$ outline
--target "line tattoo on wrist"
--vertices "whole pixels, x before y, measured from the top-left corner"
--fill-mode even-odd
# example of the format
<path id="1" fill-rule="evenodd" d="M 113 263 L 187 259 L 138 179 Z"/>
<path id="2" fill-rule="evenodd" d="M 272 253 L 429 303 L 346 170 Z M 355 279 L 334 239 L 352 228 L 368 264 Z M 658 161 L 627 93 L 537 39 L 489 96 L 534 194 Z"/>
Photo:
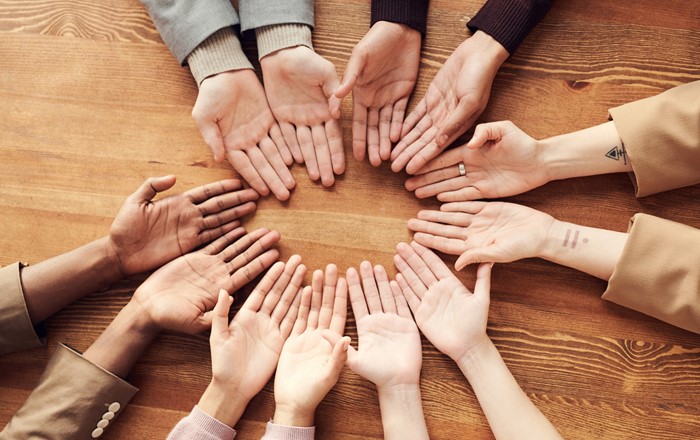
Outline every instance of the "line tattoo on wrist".
<path id="1" fill-rule="evenodd" d="M 581 235 L 581 231 L 577 229 L 573 231 L 573 237 L 571 237 L 572 233 L 572 229 L 568 228 L 565 235 L 562 245 L 562 247 L 569 247 L 575 249 L 579 243 L 579 239 Z M 581 237 L 581 242 L 585 244 L 590 240 L 586 237 Z"/>
<path id="2" fill-rule="evenodd" d="M 620 146 L 613 146 L 604 156 L 615 161 L 620 161 L 621 158 L 624 165 L 627 165 L 627 154 L 623 143 L 621 141 Z"/>

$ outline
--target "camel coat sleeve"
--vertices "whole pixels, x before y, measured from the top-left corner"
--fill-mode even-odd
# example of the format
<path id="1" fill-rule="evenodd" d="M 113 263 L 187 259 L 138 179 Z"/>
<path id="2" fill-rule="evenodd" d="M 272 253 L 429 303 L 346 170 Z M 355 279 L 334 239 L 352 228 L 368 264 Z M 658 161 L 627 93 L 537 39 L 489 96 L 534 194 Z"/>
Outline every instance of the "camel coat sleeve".
<path id="1" fill-rule="evenodd" d="M 15 263 L 0 269 L 0 355 L 41 346 L 45 344 L 43 324 L 34 328 L 31 322 L 24 298 L 20 276 L 20 272 L 23 265 L 19 263 Z"/>

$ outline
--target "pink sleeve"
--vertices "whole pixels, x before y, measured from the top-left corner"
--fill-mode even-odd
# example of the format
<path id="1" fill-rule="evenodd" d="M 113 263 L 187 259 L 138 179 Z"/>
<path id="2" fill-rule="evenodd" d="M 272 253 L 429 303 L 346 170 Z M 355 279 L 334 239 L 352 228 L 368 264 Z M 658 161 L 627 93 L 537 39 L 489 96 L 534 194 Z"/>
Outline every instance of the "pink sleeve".
<path id="1" fill-rule="evenodd" d="M 315 432 L 315 427 L 293 427 L 273 424 L 272 422 L 267 422 L 266 431 L 261 440 L 314 440 Z"/>
<path id="2" fill-rule="evenodd" d="M 201 440 L 233 440 L 236 435 L 236 431 L 223 423 L 212 417 L 195 406 L 189 415 L 181 420 L 169 434 L 166 440 L 189 440 L 195 438 Z"/>

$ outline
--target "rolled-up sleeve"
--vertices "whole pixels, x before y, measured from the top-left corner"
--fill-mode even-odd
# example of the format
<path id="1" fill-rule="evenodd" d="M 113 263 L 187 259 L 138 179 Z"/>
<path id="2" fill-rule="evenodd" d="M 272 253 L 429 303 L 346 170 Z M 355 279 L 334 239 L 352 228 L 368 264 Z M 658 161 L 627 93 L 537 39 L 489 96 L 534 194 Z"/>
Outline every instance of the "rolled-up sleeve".
<path id="1" fill-rule="evenodd" d="M 45 332 L 43 326 L 33 326 L 27 309 L 21 282 L 20 273 L 23 266 L 21 263 L 15 263 L 0 269 L 0 355 L 12 352 L 38 347 L 45 344 Z"/>

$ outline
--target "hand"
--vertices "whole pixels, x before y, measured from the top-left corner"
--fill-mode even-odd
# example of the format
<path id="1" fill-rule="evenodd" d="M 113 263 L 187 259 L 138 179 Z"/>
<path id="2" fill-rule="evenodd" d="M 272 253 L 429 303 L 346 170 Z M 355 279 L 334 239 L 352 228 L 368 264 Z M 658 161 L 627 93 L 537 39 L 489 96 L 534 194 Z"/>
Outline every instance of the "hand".
<path id="1" fill-rule="evenodd" d="M 414 191 L 417 197 L 424 198 L 436 195 L 439 201 L 464 201 L 488 198 L 498 198 L 521 194 L 551 181 L 541 145 L 509 121 L 503 121 L 478 125 L 472 138 L 467 144 L 444 152 L 430 162 L 420 170 L 420 174 L 407 180 L 406 187 L 409 191 Z M 458 163 L 464 163 L 466 175 L 460 177 Z"/>
<path id="2" fill-rule="evenodd" d="M 131 303 L 138 306 L 144 315 L 160 330 L 169 330 L 192 334 L 200 333 L 211 326 L 211 312 L 217 300 L 217 293 L 221 288 L 233 293 L 252 280 L 275 261 L 279 254 L 277 250 L 271 249 L 280 239 L 280 233 L 262 228 L 246 235 L 244 228 L 237 228 L 199 251 L 183 255 L 164 266 L 150 276 L 134 293 Z"/>
<path id="3" fill-rule="evenodd" d="M 259 193 L 264 196 L 272 192 L 278 200 L 287 200 L 290 195 L 289 191 L 295 187 L 295 182 L 288 168 L 292 163 L 292 157 L 290 152 L 268 106 L 263 88 L 252 70 L 242 69 L 221 73 L 207 78 L 201 83 L 198 97 L 192 112 L 192 116 L 206 143 L 212 151 L 215 161 L 220 162 L 226 157 L 238 173 Z"/>
<path id="4" fill-rule="evenodd" d="M 275 410 L 274 423 L 287 426 L 313 426 L 315 410 L 319 403 L 336 383 L 347 358 L 347 353 L 350 337 L 343 337 L 347 310 L 347 283 L 343 278 L 338 279 L 337 267 L 331 264 L 326 267 L 324 283 L 324 271 L 318 270 L 313 273 L 312 286 L 304 289 L 298 316 L 291 334 L 285 343 L 281 353 L 275 377 Z M 323 337 L 334 340 L 333 344 Z"/>
<path id="5" fill-rule="evenodd" d="M 324 186 L 331 186 L 334 182 L 334 173 L 340 175 L 346 170 L 341 128 L 337 118 L 331 116 L 328 100 L 339 84 L 334 65 L 304 45 L 277 51 L 262 58 L 261 63 L 265 85 L 265 90 L 270 107 L 281 128 L 282 132 L 294 158 L 299 163 L 305 162 L 309 176 L 314 182 L 320 178 Z"/>
<path id="6" fill-rule="evenodd" d="M 347 270 L 347 279 L 352 309 L 355 317 L 358 335 L 358 349 L 349 348 L 347 364 L 351 370 L 374 383 L 379 390 L 408 385 L 418 385 L 422 360 L 420 337 L 416 326 L 411 317 L 409 309 L 397 283 L 393 281 L 389 282 L 385 269 L 381 266 L 375 266 L 374 270 L 369 262 L 365 261 L 360 264 L 361 286 L 358 273 L 353 267 Z"/>
<path id="7" fill-rule="evenodd" d="M 397 246 L 397 254 L 394 258 L 395 265 L 400 272 L 396 279 L 421 331 L 436 348 L 458 362 L 465 354 L 490 341 L 486 333 L 489 305 L 491 264 L 483 264 L 478 268 L 475 289 L 473 294 L 456 278 L 440 258 L 418 243 L 413 242 L 409 245 L 401 242 Z"/>
<path id="8" fill-rule="evenodd" d="M 126 276 L 151 270 L 200 246 L 216 239 L 240 226 L 239 218 L 255 211 L 258 194 L 252 189 L 241 189 L 241 182 L 235 179 L 224 180 L 195 188 L 183 193 L 152 201 L 156 194 L 172 187 L 175 183 L 175 176 L 166 176 L 159 178 L 149 178 L 123 204 L 110 229 L 109 242 L 116 255 L 121 272 Z"/>
<path id="9" fill-rule="evenodd" d="M 198 403 L 199 407 L 211 416 L 232 427 L 236 424 L 248 403 L 268 382 L 273 373 L 284 342 L 292 330 L 299 308 L 301 298 L 300 291 L 306 269 L 298 255 L 293 255 L 286 264 L 279 261 L 268 271 L 229 324 L 228 317 L 233 298 L 224 291 L 220 291 L 218 301 L 213 312 L 210 346 L 212 359 L 212 381 Z"/>
<path id="10" fill-rule="evenodd" d="M 392 170 L 398 172 L 405 167 L 408 174 L 415 174 L 429 161 L 436 156 L 473 124 L 486 107 L 494 78 L 499 68 L 508 56 L 508 52 L 494 39 L 482 31 L 477 31 L 473 36 L 462 43 L 446 61 L 429 86 L 425 96 L 405 120 L 402 128 L 401 139 L 391 154 Z"/>
<path id="11" fill-rule="evenodd" d="M 349 60 L 344 74 L 342 83 L 331 99 L 331 109 L 336 118 L 340 118 L 340 103 L 352 90 L 353 94 L 353 152 L 356 160 L 363 160 L 367 149 L 371 165 L 378 166 L 391 155 L 391 143 L 399 140 L 403 120 L 409 97 L 414 87 L 417 77 L 420 59 L 421 36 L 419 32 L 405 25 L 384 21 L 379 21 L 373 25 L 364 37 L 355 47 Z"/>
<path id="12" fill-rule="evenodd" d="M 454 267 L 459 270 L 470 264 L 484 262 L 496 262 L 503 263 L 543 255 L 547 246 L 549 233 L 556 220 L 547 214 L 524 206 L 502 202 L 461 202 L 444 204 L 439 211 L 420 211 L 417 219 L 408 220 L 408 228 L 415 231 L 414 240 L 424 246 L 452 255 L 460 255 Z"/>

